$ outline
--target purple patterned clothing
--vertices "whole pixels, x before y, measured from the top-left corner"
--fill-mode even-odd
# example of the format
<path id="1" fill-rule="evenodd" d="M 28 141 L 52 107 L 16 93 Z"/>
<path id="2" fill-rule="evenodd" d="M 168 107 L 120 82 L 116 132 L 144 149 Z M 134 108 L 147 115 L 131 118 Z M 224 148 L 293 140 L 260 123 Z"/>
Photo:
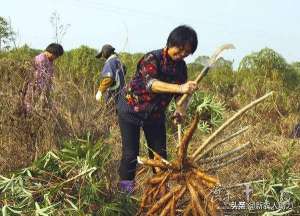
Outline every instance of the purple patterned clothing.
<path id="1" fill-rule="evenodd" d="M 45 53 L 41 53 L 34 58 L 34 69 L 33 80 L 30 81 L 26 87 L 23 99 L 23 107 L 25 112 L 27 113 L 32 111 L 32 107 L 36 101 L 41 95 L 46 96 L 52 90 L 53 86 L 52 81 L 54 73 L 53 62 L 48 59 Z M 44 98 L 48 103 L 48 98 Z"/>
<path id="2" fill-rule="evenodd" d="M 54 62 L 50 61 L 44 53 L 42 53 L 35 57 L 34 66 L 35 70 L 34 74 L 35 78 L 35 85 L 41 90 L 50 90 L 52 87 L 52 79 L 54 74 L 53 63 Z"/>

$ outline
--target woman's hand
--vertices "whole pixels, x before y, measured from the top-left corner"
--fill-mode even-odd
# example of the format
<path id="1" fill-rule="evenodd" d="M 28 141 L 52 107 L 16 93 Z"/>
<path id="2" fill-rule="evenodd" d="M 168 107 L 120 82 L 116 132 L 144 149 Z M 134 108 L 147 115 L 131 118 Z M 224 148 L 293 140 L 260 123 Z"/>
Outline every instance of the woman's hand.
<path id="1" fill-rule="evenodd" d="M 197 91 L 198 86 L 197 88 L 197 83 L 194 81 L 187 81 L 187 82 L 179 86 L 179 93 L 186 94 L 192 94 L 196 89 Z"/>
<path id="2" fill-rule="evenodd" d="M 98 90 L 96 96 L 96 101 L 101 101 L 102 96 L 102 92 Z"/>
<path id="3" fill-rule="evenodd" d="M 180 124 L 183 120 L 186 115 L 186 109 L 183 107 L 176 107 L 176 109 L 172 116 L 173 123 L 176 124 Z"/>

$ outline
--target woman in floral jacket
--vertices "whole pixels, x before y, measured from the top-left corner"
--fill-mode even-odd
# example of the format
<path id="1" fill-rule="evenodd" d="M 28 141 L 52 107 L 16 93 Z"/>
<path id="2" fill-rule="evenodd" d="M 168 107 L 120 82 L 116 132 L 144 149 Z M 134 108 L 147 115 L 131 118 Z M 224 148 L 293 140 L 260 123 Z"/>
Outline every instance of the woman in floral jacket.
<path id="1" fill-rule="evenodd" d="M 187 67 L 184 58 L 195 52 L 198 43 L 196 31 L 188 26 L 182 25 L 174 29 L 170 34 L 165 48 L 149 52 L 138 62 L 136 73 L 121 94 L 117 107 L 119 124 L 122 138 L 122 157 L 119 170 L 120 180 L 120 189 L 129 193 L 133 190 L 135 173 L 139 150 L 140 128 L 142 128 L 149 148 L 165 158 L 167 157 L 166 144 L 165 111 L 171 100 L 185 93 L 191 94 L 197 87 L 195 82 L 191 81 L 187 81 Z M 184 114 L 178 111 L 176 114 L 180 116 Z M 149 155 L 153 159 L 153 155 L 150 150 Z"/>

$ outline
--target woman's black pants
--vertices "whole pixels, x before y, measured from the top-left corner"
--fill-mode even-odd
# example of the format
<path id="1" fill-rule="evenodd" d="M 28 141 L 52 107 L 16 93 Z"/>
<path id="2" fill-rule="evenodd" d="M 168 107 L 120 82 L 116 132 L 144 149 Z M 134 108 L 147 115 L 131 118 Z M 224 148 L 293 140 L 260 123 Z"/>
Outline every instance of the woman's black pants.
<path id="1" fill-rule="evenodd" d="M 133 180 L 135 176 L 136 167 L 137 163 L 137 157 L 139 153 L 140 128 L 142 128 L 144 132 L 148 147 L 149 147 L 149 157 L 152 158 L 154 157 L 151 150 L 153 150 L 164 158 L 168 157 L 167 156 L 166 147 L 166 134 L 165 121 L 158 121 L 149 123 L 145 122 L 141 126 L 126 120 L 119 116 L 119 125 L 121 133 L 122 139 L 122 157 L 119 169 L 119 173 L 121 180 Z"/>

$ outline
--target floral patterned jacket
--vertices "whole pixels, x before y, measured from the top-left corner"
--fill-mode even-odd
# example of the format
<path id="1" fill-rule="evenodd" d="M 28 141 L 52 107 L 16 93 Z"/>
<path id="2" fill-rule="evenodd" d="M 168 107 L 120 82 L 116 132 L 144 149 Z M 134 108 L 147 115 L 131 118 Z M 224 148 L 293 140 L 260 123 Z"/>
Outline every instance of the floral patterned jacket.
<path id="1" fill-rule="evenodd" d="M 151 86 L 153 81 L 157 80 L 169 83 L 176 84 L 184 84 L 187 80 L 187 69 L 186 64 L 183 60 L 177 61 L 173 61 L 168 55 L 166 49 L 161 49 L 150 52 L 143 56 L 141 60 L 138 63 L 136 72 L 133 78 L 127 85 L 125 89 L 125 99 L 128 105 L 132 108 L 132 112 L 139 113 L 147 113 L 153 118 L 159 118 L 163 116 L 166 108 L 172 99 L 177 96 L 177 94 L 169 93 L 155 93 L 151 91 Z"/>

